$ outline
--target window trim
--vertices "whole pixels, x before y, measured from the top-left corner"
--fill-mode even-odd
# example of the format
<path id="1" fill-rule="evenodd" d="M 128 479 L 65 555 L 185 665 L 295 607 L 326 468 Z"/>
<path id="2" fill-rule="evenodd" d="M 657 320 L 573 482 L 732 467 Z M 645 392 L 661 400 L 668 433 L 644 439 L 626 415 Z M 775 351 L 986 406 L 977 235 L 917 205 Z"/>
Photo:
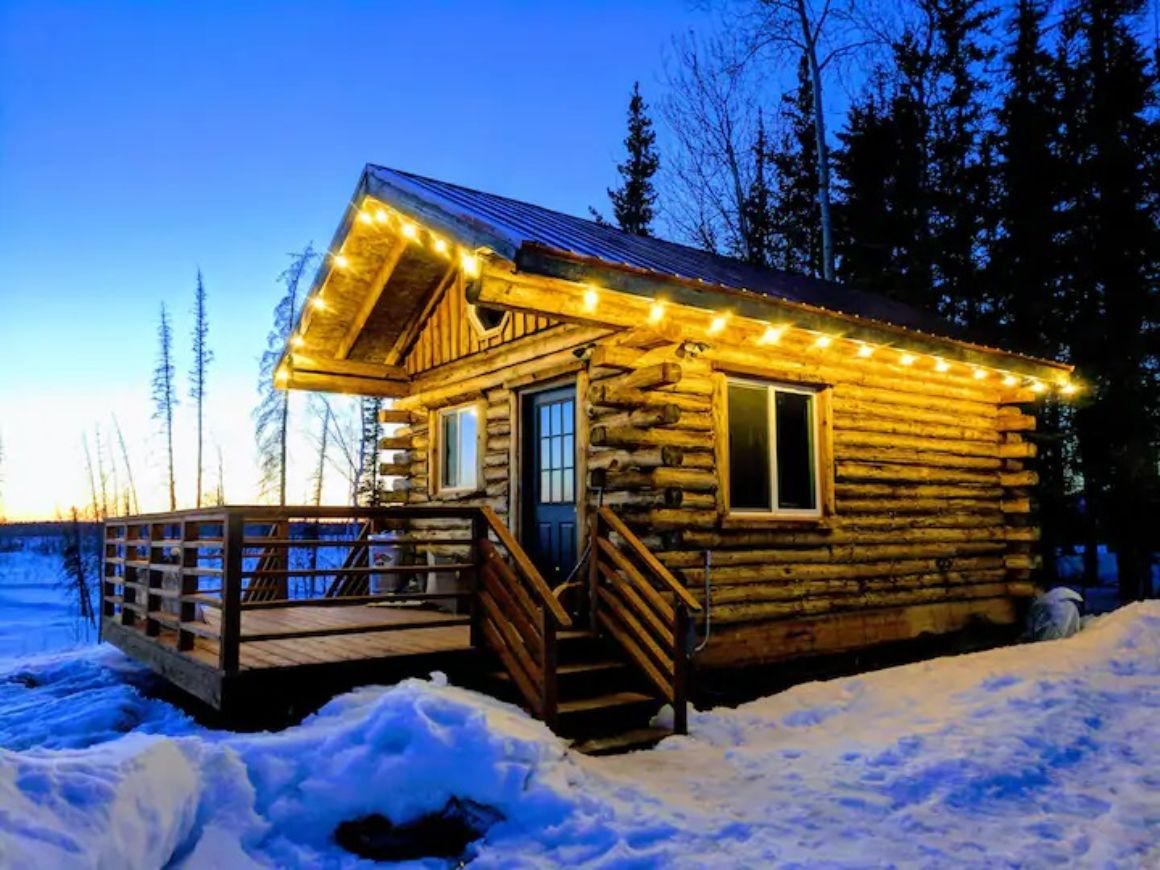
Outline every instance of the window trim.
<path id="1" fill-rule="evenodd" d="M 442 407 L 431 411 L 432 419 L 429 425 L 432 432 L 429 466 L 434 473 L 429 478 L 432 493 L 436 495 L 455 495 L 460 496 L 474 494 L 484 490 L 483 469 L 483 462 L 486 439 L 485 407 L 483 402 L 473 401 Z M 443 423 L 445 416 L 453 413 L 458 414 L 468 410 L 473 410 L 476 421 L 476 462 L 474 486 L 448 486 L 443 483 L 444 428 Z"/>
<path id="2" fill-rule="evenodd" d="M 827 388 L 748 376 L 725 375 L 721 377 L 719 394 L 722 405 L 721 430 L 718 434 L 721 453 L 726 459 L 720 486 L 723 495 L 721 508 L 725 519 L 750 520 L 820 521 L 829 513 L 828 487 L 824 478 L 823 454 L 828 443 L 827 431 L 829 415 L 823 407 L 829 392 Z M 771 501 L 776 504 L 778 496 L 776 418 L 776 402 L 773 398 L 777 391 L 810 396 L 810 423 L 811 449 L 814 468 L 814 493 L 815 507 L 811 509 L 791 508 L 734 508 L 731 503 L 730 480 L 732 459 L 729 444 L 729 385 L 733 383 L 753 387 L 765 388 L 771 400 L 767 402 L 767 424 L 770 449 L 770 487 Z"/>

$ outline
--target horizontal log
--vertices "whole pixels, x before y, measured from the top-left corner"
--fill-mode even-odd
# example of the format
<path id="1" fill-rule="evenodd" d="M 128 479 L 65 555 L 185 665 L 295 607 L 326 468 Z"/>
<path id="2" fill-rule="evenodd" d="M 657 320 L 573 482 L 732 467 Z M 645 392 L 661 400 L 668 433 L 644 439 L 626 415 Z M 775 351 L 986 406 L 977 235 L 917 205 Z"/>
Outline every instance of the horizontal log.
<path id="1" fill-rule="evenodd" d="M 960 426 L 948 426 L 923 422 L 910 422 L 874 417 L 836 414 L 834 421 L 835 431 L 846 430 L 855 430 L 863 432 L 876 432 L 897 435 L 906 435 L 927 438 L 996 443 L 1000 441 L 999 432 L 995 429 L 972 429 Z"/>
<path id="2" fill-rule="evenodd" d="M 711 578 L 715 587 L 742 583 L 786 581 L 801 581 L 815 579 L 837 579 L 903 576 L 913 574 L 939 574 L 951 571 L 992 570 L 1005 568 L 1003 555 L 973 555 L 959 558 L 922 558 L 869 562 L 843 563 L 834 562 L 816 563 L 741 565 L 725 565 L 711 568 Z M 692 586 L 704 583 L 704 568 L 686 568 L 681 573 L 686 583 Z"/>
<path id="3" fill-rule="evenodd" d="M 380 450 L 406 450 L 412 448 L 412 435 L 401 435 L 387 436 L 380 439 L 378 445 Z"/>
<path id="4" fill-rule="evenodd" d="M 990 487 L 996 486 L 999 482 L 999 476 L 996 472 L 952 467 L 905 465 L 878 463 L 863 463 L 840 461 L 836 463 L 836 480 L 841 481 L 883 481 L 937 483 L 949 483 Z"/>
<path id="5" fill-rule="evenodd" d="M 636 427 L 595 425 L 590 429 L 590 443 L 595 446 L 630 447 L 646 446 L 669 446 L 691 448 L 711 448 L 714 443 L 710 433 L 698 432 L 690 432 L 660 428 L 645 429 Z"/>
<path id="6" fill-rule="evenodd" d="M 1036 417 L 1028 415 L 1003 415 L 997 418 L 996 428 L 1000 432 L 1011 432 L 1034 431 L 1036 427 Z"/>
<path id="7" fill-rule="evenodd" d="M 619 346 L 605 343 L 596 347 L 589 358 L 589 366 L 597 368 L 606 368 L 624 370 L 632 370 L 636 369 L 643 354 L 642 349 Z"/>
<path id="8" fill-rule="evenodd" d="M 1001 509 L 1006 514 L 1027 514 L 1032 512 L 1032 505 L 1030 499 L 1023 498 L 1021 499 L 1012 499 L 1001 501 Z"/>
<path id="9" fill-rule="evenodd" d="M 422 416 L 416 414 L 412 411 L 394 408 L 385 408 L 379 410 L 379 422 L 382 424 L 408 424 L 416 421 L 415 417 Z"/>
<path id="10" fill-rule="evenodd" d="M 1037 452 L 1037 445 L 1029 442 L 1011 442 L 1000 444 L 998 448 L 998 455 L 1003 458 L 1024 459 L 1036 458 Z"/>
<path id="11" fill-rule="evenodd" d="M 630 525 L 656 531 L 690 528 L 712 528 L 716 525 L 718 517 L 715 511 L 687 509 L 668 509 L 661 508 L 645 511 L 635 512 L 625 511 L 620 517 Z"/>
<path id="12" fill-rule="evenodd" d="M 963 411 L 952 412 L 913 405 L 906 405 L 855 398 L 851 396 L 842 388 L 836 387 L 833 392 L 833 407 L 835 415 L 841 417 L 872 417 L 949 426 L 986 430 L 993 430 L 995 425 L 995 414 L 970 414 Z"/>
<path id="13" fill-rule="evenodd" d="M 947 572 L 935 575 L 925 574 L 863 579 L 833 579 L 796 582 L 756 583 L 721 588 L 712 590 L 712 599 L 715 607 L 722 608 L 732 605 L 766 602 L 819 601 L 827 600 L 838 602 L 852 598 L 860 599 L 868 593 L 886 593 L 910 590 L 926 590 L 929 600 L 938 600 L 956 595 L 956 587 L 1001 583 L 1008 581 L 1006 570 L 962 572 Z M 694 595 L 700 591 L 693 587 Z"/>
<path id="14" fill-rule="evenodd" d="M 509 400 L 505 391 L 505 397 L 502 402 L 490 404 L 486 407 L 485 418 L 489 423 L 494 421 L 503 420 L 509 420 L 511 415 Z"/>
<path id="15" fill-rule="evenodd" d="M 664 426 L 672 425 L 681 419 L 682 412 L 673 404 L 658 405 L 630 410 L 618 411 L 608 414 L 599 414 L 591 413 L 594 424 L 616 427 L 641 427 Z"/>
<path id="16" fill-rule="evenodd" d="M 410 472 L 411 465 L 407 463 L 385 463 L 379 464 L 379 473 L 385 476 L 402 475 L 406 475 Z"/>
<path id="17" fill-rule="evenodd" d="M 946 439 L 941 439 L 843 429 L 835 429 L 833 435 L 836 451 L 840 456 L 842 450 L 849 445 L 865 447 L 902 448 L 940 454 L 979 456 L 997 459 L 1001 445 L 997 443 L 986 443 Z"/>
<path id="18" fill-rule="evenodd" d="M 674 487 L 697 492 L 715 492 L 718 485 L 717 477 L 711 472 L 681 467 L 657 467 L 651 469 L 639 470 L 614 471 L 603 469 L 596 469 L 590 472 L 590 485 L 594 488 L 613 490 L 660 489 L 667 487 Z"/>
<path id="19" fill-rule="evenodd" d="M 596 407 L 598 411 L 604 408 L 635 408 L 671 404 L 683 411 L 700 412 L 708 412 L 711 405 L 709 397 L 683 395 L 678 393 L 653 390 L 649 391 L 625 388 L 611 380 L 591 384 L 588 391 L 588 398 L 591 405 Z"/>
<path id="20" fill-rule="evenodd" d="M 712 572 L 720 567 L 742 565 L 784 565 L 874 562 L 895 559 L 924 559 L 959 558 L 989 554 L 1003 554 L 1008 546 L 1000 531 L 990 539 L 945 542 L 901 539 L 892 543 L 847 543 L 806 547 L 782 547 L 770 549 L 712 550 Z M 665 551 L 657 554 L 663 563 L 672 568 L 701 568 L 705 553 L 693 551 Z"/>
<path id="21" fill-rule="evenodd" d="M 635 450 L 622 450 L 610 449 L 593 451 L 588 458 L 588 470 L 607 470 L 614 471 L 632 468 L 653 468 L 662 466 L 675 467 L 682 465 L 685 456 L 681 449 L 673 447 L 658 447 Z"/>
<path id="22" fill-rule="evenodd" d="M 859 462 L 889 464 L 929 466 L 940 468 L 964 468 L 984 470 L 998 470 L 1001 466 L 1001 462 L 998 458 L 989 456 L 961 456 L 944 453 L 933 454 L 930 452 L 904 448 L 882 447 L 866 447 L 844 443 L 839 459 Z M 999 444 L 1000 453 L 1005 445 Z"/>
<path id="23" fill-rule="evenodd" d="M 623 389 L 649 389 L 664 385 L 670 385 L 679 382 L 682 377 L 682 370 L 679 364 L 671 362 L 666 362 L 637 369 L 618 379 L 616 384 Z"/>
<path id="24" fill-rule="evenodd" d="M 839 500 L 848 499 L 866 499 L 878 497 L 889 499 L 909 498 L 926 499 L 953 499 L 957 498 L 978 499 L 1000 499 L 1003 494 L 1003 488 L 996 485 L 987 487 L 980 485 L 923 484 L 909 483 L 904 484 L 848 483 L 838 482 L 835 486 L 835 492 Z"/>
<path id="25" fill-rule="evenodd" d="M 838 505 L 838 514 L 923 514 L 983 512 L 993 515 L 1000 503 L 993 499 L 977 498 L 929 498 L 917 499 L 913 498 L 895 499 L 877 497 L 868 499 L 842 499 Z"/>
<path id="26" fill-rule="evenodd" d="M 1022 471 L 1018 472 L 1004 473 L 1000 475 L 1000 482 L 1003 487 L 1013 488 L 1020 487 L 1032 487 L 1038 485 L 1040 479 L 1036 471 Z"/>

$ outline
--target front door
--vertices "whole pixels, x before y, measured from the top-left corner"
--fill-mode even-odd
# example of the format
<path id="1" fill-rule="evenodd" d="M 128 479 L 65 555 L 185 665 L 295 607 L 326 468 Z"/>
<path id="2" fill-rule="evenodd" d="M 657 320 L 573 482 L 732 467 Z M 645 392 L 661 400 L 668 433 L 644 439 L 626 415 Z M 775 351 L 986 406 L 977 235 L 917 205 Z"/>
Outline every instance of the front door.
<path id="1" fill-rule="evenodd" d="M 550 586 L 565 580 L 576 565 L 577 542 L 575 410 L 575 385 L 563 387 L 525 394 L 522 398 L 522 501 L 521 506 L 523 546 Z"/>

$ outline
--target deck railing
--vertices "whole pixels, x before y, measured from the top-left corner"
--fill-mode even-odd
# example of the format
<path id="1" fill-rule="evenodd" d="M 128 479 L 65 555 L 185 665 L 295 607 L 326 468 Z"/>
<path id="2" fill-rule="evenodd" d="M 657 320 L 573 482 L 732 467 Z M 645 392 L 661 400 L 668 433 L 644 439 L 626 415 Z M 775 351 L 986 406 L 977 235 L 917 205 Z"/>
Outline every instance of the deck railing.
<path id="1" fill-rule="evenodd" d="M 381 508 L 296 507 L 228 507 L 113 519 L 105 522 L 102 620 L 141 632 L 154 643 L 203 662 L 216 650 L 216 669 L 225 676 L 237 673 L 245 644 L 452 626 L 470 626 L 471 645 L 494 649 L 532 710 L 547 721 L 555 720 L 556 630 L 572 624 L 549 587 L 497 515 L 488 507 L 408 506 Z M 332 608 L 379 603 L 401 606 L 435 605 L 452 612 L 414 614 L 411 618 L 335 620 L 264 622 L 257 617 L 263 611 L 310 606 Z M 431 574 L 452 576 L 454 591 L 426 591 Z M 253 615 L 243 632 L 243 612 Z"/>
<path id="2" fill-rule="evenodd" d="M 602 507 L 596 513 L 591 524 L 591 541 L 589 560 L 589 603 L 593 629 L 606 633 L 627 655 L 630 660 L 672 705 L 674 710 L 674 732 L 684 734 L 687 730 L 687 710 L 689 613 L 701 611 L 701 606 L 689 592 L 657 559 L 610 508 Z"/>

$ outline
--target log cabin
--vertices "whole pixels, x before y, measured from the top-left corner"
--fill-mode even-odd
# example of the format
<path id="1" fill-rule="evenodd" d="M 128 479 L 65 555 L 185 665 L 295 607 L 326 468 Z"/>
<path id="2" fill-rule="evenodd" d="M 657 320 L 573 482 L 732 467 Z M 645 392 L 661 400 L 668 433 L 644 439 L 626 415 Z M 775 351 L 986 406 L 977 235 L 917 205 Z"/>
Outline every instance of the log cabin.
<path id="1" fill-rule="evenodd" d="M 557 698 L 570 672 L 554 647 L 557 637 L 580 629 L 617 651 L 659 699 L 673 702 L 681 731 L 691 662 L 696 674 L 860 650 L 914 638 L 958 632 L 974 624 L 1013 625 L 1036 568 L 1034 403 L 1042 396 L 1075 391 L 1066 365 L 968 341 L 949 323 L 884 297 L 640 236 L 515 200 L 368 164 L 341 219 L 274 377 L 280 388 L 385 397 L 381 472 L 392 481 L 386 500 L 431 567 L 473 583 L 471 645 L 496 652 L 529 709 L 556 725 L 568 702 Z M 223 609 L 220 674 L 238 668 L 238 623 Z M 122 638 L 123 570 L 113 564 L 107 608 L 114 638 Z M 147 533 L 143 521 L 111 531 L 112 552 Z M 241 630 L 254 654 L 274 635 Z M 251 591 L 232 591 L 244 611 Z"/>

